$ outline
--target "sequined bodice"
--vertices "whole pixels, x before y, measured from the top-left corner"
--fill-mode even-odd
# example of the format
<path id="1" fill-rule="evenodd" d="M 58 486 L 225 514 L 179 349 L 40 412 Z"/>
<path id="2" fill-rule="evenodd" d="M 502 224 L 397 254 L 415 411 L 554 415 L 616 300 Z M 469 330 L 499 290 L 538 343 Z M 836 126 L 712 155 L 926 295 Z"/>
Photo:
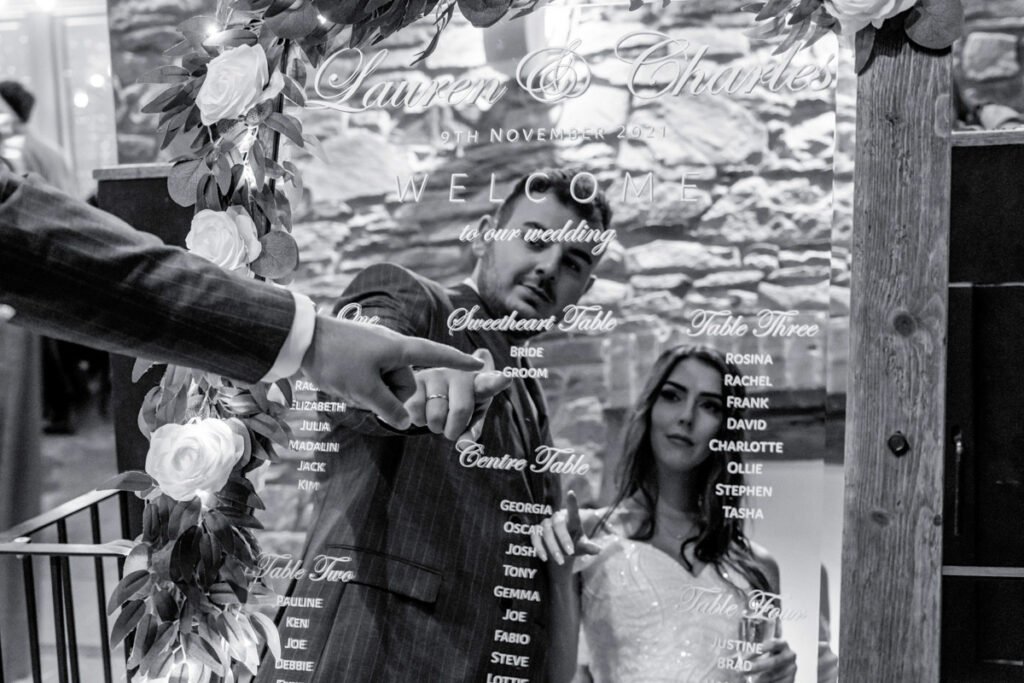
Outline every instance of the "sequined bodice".
<path id="1" fill-rule="evenodd" d="M 606 534 L 597 539 L 604 550 L 582 567 L 582 627 L 590 652 L 591 670 L 596 683 L 732 683 L 743 680 L 741 676 L 728 668 L 736 653 L 728 649 L 728 641 L 737 642 L 745 594 L 725 578 L 714 566 L 705 566 L 696 577 L 666 553 L 645 542 L 633 541 L 616 534 Z"/>

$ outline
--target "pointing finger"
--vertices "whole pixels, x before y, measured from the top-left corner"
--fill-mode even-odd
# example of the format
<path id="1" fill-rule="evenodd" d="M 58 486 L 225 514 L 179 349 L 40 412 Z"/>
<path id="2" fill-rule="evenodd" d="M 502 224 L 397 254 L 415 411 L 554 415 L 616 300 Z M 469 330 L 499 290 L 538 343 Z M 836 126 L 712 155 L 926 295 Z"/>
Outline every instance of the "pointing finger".
<path id="1" fill-rule="evenodd" d="M 481 401 L 489 399 L 508 388 L 512 383 L 512 378 L 503 376 L 500 372 L 494 371 L 481 372 L 476 375 L 474 381 L 474 392 L 477 403 Z"/>
<path id="2" fill-rule="evenodd" d="M 554 515 L 552 524 L 555 535 L 562 548 L 567 555 L 574 555 L 574 550 L 573 543 L 566 525 L 566 514 L 563 509 Z"/>
<path id="3" fill-rule="evenodd" d="M 388 424 L 400 430 L 407 429 L 410 425 L 410 417 L 405 407 L 387 388 L 382 381 L 378 381 L 375 386 L 366 391 L 359 397 L 360 403 L 373 412 L 382 420 Z"/>
<path id="4" fill-rule="evenodd" d="M 583 534 L 582 525 L 579 513 L 578 501 L 574 491 L 569 491 L 567 497 L 568 529 L 573 538 L 578 538 Z"/>
<path id="5" fill-rule="evenodd" d="M 459 370 L 470 371 L 477 371 L 483 368 L 484 364 L 481 360 L 451 347 L 424 339 L 411 337 L 400 337 L 399 342 L 398 364 L 425 367 L 447 367 Z"/>
<path id="6" fill-rule="evenodd" d="M 538 529 L 530 534 L 532 544 L 539 558 L 545 562 L 549 559 L 543 543 Z"/>

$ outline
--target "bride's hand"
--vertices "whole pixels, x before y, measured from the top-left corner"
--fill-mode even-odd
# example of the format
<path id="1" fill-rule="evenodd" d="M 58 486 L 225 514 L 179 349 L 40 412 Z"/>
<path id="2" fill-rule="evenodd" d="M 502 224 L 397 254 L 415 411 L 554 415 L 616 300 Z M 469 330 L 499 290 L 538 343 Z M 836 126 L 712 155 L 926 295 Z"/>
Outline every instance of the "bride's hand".
<path id="1" fill-rule="evenodd" d="M 744 683 L 792 683 L 795 679 L 796 669 L 796 655 L 790 648 L 787 642 L 780 638 L 774 638 L 764 643 L 762 653 L 749 660 L 753 667 L 745 672 Z"/>
<path id="2" fill-rule="evenodd" d="M 594 555 L 600 551 L 600 547 L 588 538 L 583 530 L 579 512 L 578 502 L 574 492 L 570 491 L 567 497 L 567 507 L 541 522 L 540 533 L 531 534 L 531 540 L 541 560 L 548 561 L 550 556 L 558 565 L 564 565 L 566 556 L 578 554 Z"/>

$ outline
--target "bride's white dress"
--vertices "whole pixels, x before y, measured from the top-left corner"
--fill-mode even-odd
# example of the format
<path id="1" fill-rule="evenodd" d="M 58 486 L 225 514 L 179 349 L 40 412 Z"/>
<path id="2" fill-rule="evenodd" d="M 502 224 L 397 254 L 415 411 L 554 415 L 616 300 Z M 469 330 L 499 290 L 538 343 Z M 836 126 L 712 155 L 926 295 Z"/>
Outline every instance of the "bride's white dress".
<path id="1" fill-rule="evenodd" d="M 589 654 L 589 667 L 596 683 L 733 683 L 744 680 L 741 674 L 727 667 L 736 660 L 736 649 L 746 594 L 727 580 L 714 566 L 705 566 L 696 577 L 672 557 L 646 542 L 629 540 L 628 533 L 629 524 L 636 521 L 635 510 L 627 509 L 610 520 L 611 532 L 603 532 L 593 540 L 602 545 L 602 553 L 577 563 L 582 580 L 581 613 L 583 635 Z"/>

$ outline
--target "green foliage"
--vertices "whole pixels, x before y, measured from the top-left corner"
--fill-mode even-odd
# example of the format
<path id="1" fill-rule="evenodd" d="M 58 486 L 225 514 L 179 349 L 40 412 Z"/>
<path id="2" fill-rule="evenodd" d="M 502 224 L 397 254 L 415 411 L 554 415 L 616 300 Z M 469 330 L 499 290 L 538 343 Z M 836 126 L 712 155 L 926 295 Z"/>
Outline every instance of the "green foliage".
<path id="1" fill-rule="evenodd" d="M 783 54 L 795 46 L 799 49 L 806 49 L 828 34 L 839 31 L 838 21 L 826 11 L 823 0 L 770 0 L 747 5 L 742 9 L 756 13 L 755 18 L 756 25 L 747 32 L 750 37 L 777 43 L 773 54 Z"/>
<path id="2" fill-rule="evenodd" d="M 756 13 L 755 20 L 757 24 L 749 33 L 750 37 L 778 41 L 775 54 L 783 53 L 796 44 L 805 49 L 830 32 L 840 33 L 839 21 L 827 12 L 823 0 L 768 0 L 747 5 L 743 9 Z M 886 20 L 900 26 L 909 40 L 919 47 L 937 50 L 949 48 L 964 32 L 964 12 L 961 0 L 918 0 L 917 4 L 905 13 Z M 875 43 L 876 27 L 870 24 L 857 31 L 854 41 L 855 53 L 855 70 L 859 74 L 870 65 Z"/>

